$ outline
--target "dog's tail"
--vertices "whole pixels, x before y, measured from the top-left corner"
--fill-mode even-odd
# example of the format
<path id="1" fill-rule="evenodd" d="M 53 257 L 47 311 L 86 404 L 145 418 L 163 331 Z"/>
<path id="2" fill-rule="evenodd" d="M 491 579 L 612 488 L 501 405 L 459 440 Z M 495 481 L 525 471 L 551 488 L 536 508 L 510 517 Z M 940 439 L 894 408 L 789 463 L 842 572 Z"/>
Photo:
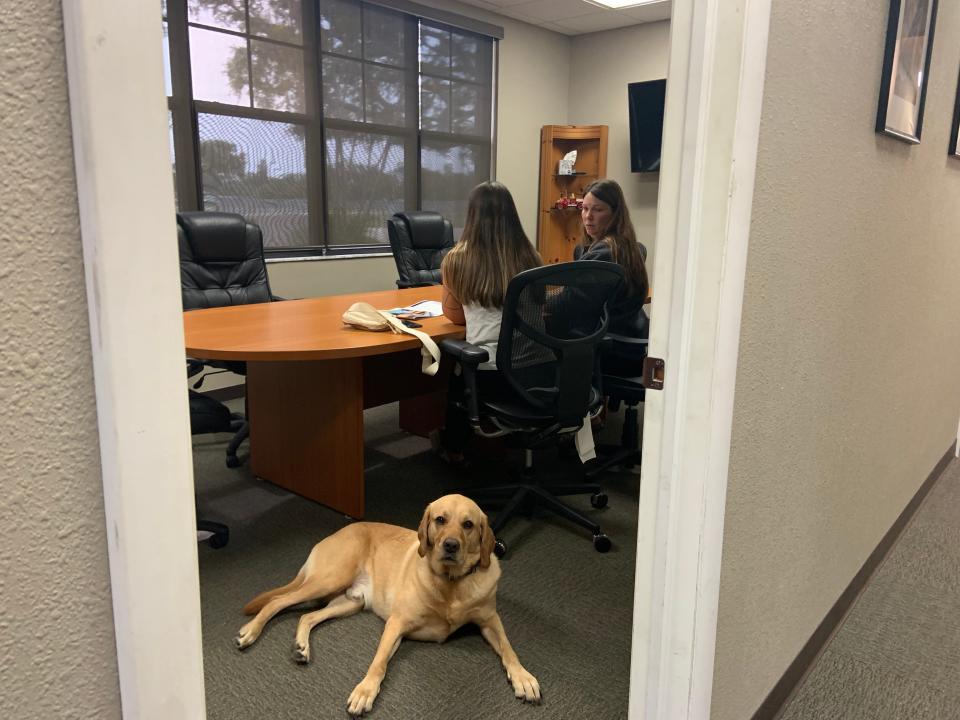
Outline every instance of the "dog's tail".
<path id="1" fill-rule="evenodd" d="M 243 608 L 244 615 L 253 615 L 257 613 L 273 598 L 292 591 L 300 587 L 304 581 L 305 573 L 302 568 L 295 578 L 289 583 L 285 585 L 262 593 L 247 603 Z"/>

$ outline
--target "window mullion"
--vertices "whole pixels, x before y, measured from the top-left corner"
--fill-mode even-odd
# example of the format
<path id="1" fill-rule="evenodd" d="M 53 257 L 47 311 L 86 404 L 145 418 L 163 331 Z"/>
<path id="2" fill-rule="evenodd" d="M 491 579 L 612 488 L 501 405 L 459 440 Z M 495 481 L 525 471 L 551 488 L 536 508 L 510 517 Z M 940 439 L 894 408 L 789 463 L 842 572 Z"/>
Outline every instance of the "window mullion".
<path id="1" fill-rule="evenodd" d="M 322 63 L 320 49 L 320 30 L 317 0 L 303 0 L 302 5 L 304 68 L 305 109 L 308 117 L 305 140 L 307 184 L 308 222 L 308 235 L 327 251 L 327 216 L 324 147 L 325 149 L 322 103 Z"/>
<path id="2" fill-rule="evenodd" d="M 361 106 L 361 115 L 364 122 L 367 120 L 367 106 L 366 83 L 367 70 L 366 64 L 365 30 L 366 14 L 364 8 L 364 4 L 360 1 L 360 51 L 361 73 L 361 92 L 360 96 Z"/>
<path id="3" fill-rule="evenodd" d="M 254 79 L 252 57 L 252 44 L 250 30 L 249 0 L 245 0 L 244 6 L 245 28 L 245 40 L 249 85 L 249 99 L 250 107 L 254 108 Z"/>
<path id="4" fill-rule="evenodd" d="M 419 83 L 419 19 L 406 15 L 405 71 L 406 93 L 405 115 L 406 125 L 410 132 L 405 143 L 405 162 L 404 201 L 406 209 L 422 209 L 420 160 Z"/>
<path id="5" fill-rule="evenodd" d="M 186 0 L 168 0 L 167 14 L 170 49 L 171 80 L 174 150 L 176 169 L 177 198 L 181 210 L 199 210 L 201 193 L 197 125 L 196 114 L 192 104 L 192 85 Z"/>

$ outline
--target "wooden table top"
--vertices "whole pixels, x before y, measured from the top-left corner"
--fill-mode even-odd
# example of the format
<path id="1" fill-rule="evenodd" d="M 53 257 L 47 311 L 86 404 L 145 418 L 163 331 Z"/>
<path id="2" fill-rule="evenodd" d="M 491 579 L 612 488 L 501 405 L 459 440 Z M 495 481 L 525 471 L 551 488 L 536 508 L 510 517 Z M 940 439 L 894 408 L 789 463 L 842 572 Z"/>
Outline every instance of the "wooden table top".
<path id="1" fill-rule="evenodd" d="M 379 310 L 403 307 L 421 300 L 440 300 L 442 287 L 430 287 L 382 291 L 195 310 L 184 312 L 185 345 L 187 354 L 200 359 L 264 361 L 287 360 L 317 360 L 368 356 L 419 348 L 421 342 L 412 335 L 360 330 L 342 324 L 342 315 L 354 302 L 367 302 Z M 420 320 L 422 330 L 437 340 L 448 337 L 463 337 L 465 329 L 442 316 Z"/>

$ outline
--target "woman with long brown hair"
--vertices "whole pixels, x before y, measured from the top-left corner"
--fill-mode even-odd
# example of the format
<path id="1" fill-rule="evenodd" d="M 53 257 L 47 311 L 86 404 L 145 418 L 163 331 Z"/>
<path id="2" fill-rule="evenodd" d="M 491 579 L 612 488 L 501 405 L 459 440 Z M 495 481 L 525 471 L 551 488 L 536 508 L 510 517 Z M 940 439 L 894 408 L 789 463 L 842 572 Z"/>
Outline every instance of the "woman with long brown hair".
<path id="1" fill-rule="evenodd" d="M 524 231 L 513 199 L 508 189 L 500 182 L 483 182 L 470 192 L 464 229 L 460 239 L 444 258 L 441 268 L 443 284 L 443 307 L 445 316 L 454 323 L 466 325 L 466 341 L 487 350 L 490 360 L 479 365 L 478 384 L 484 388 L 500 381 L 497 373 L 488 371 L 496 369 L 496 356 L 503 306 L 508 284 L 517 273 L 542 265 L 541 259 Z M 440 456 L 449 463 L 459 465 L 464 463 L 463 450 L 470 435 L 466 415 L 460 406 L 463 390 L 461 377 L 455 374 L 451 378 L 446 426 L 441 438 L 435 435 L 431 439 Z"/>
<path id="2" fill-rule="evenodd" d="M 443 283 L 443 313 L 454 323 L 466 325 L 466 340 L 489 351 L 490 361 L 481 365 L 480 369 L 494 369 L 502 309 L 507 287 L 511 279 L 520 272 L 541 265 L 541 259 L 523 230 L 514 201 L 508 189 L 500 182 L 484 182 L 471 190 L 463 233 L 459 241 L 444 258 L 441 268 Z"/>
<path id="3" fill-rule="evenodd" d="M 575 249 L 574 258 L 578 260 L 597 260 L 617 263 L 623 268 L 626 282 L 622 291 L 618 294 L 609 310 L 610 318 L 609 332 L 616 335 L 645 340 L 648 334 L 648 319 L 642 308 L 648 296 L 649 284 L 645 262 L 646 250 L 638 243 L 622 189 L 615 180 L 603 179 L 590 184 L 585 190 L 581 217 L 583 224 L 582 244 Z M 646 346 L 641 344 L 638 352 L 625 343 L 617 344 L 603 359 L 604 372 L 615 374 L 638 375 Z"/>

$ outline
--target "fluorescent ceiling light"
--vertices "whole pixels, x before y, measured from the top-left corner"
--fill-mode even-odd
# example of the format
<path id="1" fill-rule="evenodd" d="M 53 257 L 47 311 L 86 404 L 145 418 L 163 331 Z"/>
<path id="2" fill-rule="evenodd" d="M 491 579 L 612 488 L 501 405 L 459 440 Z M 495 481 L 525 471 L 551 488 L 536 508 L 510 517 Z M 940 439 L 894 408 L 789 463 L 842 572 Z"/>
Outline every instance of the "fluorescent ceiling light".
<path id="1" fill-rule="evenodd" d="M 598 5 L 603 7 L 617 9 L 634 7 L 662 2 L 664 0 L 586 0 L 592 4 Z"/>

